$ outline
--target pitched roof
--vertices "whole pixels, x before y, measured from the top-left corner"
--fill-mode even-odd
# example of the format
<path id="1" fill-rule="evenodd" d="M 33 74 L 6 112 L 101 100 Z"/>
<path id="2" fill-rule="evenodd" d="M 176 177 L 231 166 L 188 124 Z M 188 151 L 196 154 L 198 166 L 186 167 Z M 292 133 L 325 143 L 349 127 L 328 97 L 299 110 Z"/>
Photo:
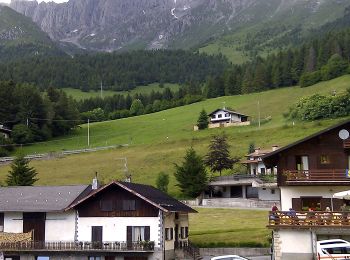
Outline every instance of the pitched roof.
<path id="1" fill-rule="evenodd" d="M 210 113 L 209 115 L 211 115 L 219 111 L 223 111 L 228 113 L 235 114 L 247 117 L 249 116 L 238 112 L 226 109 L 216 109 L 216 110 Z"/>
<path id="2" fill-rule="evenodd" d="M 136 196 L 144 200 L 163 211 L 168 212 L 196 212 L 195 210 L 181 202 L 173 198 L 167 194 L 151 186 L 147 185 L 125 182 L 118 181 L 114 181 L 104 186 L 103 186 L 96 190 L 94 190 L 88 195 L 79 200 L 77 200 L 72 204 L 65 209 L 68 210 L 75 207 L 101 191 L 113 185 L 116 185 L 130 192 Z"/>
<path id="3" fill-rule="evenodd" d="M 346 125 L 346 124 L 350 124 L 350 120 L 346 120 L 346 121 L 341 122 L 325 129 L 315 133 L 311 135 L 292 143 L 286 146 L 280 148 L 276 150 L 262 156 L 262 159 L 268 158 L 277 154 L 283 151 L 293 147 L 304 142 L 314 138 L 318 136 L 331 131 L 337 128 L 339 128 Z"/>
<path id="4" fill-rule="evenodd" d="M 70 185 L 66 186 L 28 186 L 0 187 L 0 212 L 48 212 L 63 211 L 67 207 L 81 194 L 90 186 L 88 185 Z"/>

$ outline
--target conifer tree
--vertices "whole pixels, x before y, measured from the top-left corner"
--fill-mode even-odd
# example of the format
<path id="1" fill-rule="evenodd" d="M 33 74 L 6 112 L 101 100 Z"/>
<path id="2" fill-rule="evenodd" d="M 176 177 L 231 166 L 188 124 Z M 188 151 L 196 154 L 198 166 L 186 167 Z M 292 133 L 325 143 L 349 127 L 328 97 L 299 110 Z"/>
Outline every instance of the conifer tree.
<path id="1" fill-rule="evenodd" d="M 197 125 L 199 130 L 205 129 L 208 128 L 208 116 L 205 110 L 203 109 L 200 113 L 199 117 L 197 121 Z"/>
<path id="2" fill-rule="evenodd" d="M 36 170 L 32 167 L 29 167 L 29 160 L 25 159 L 23 155 L 21 155 L 17 157 L 16 158 L 11 165 L 11 169 L 7 177 L 6 182 L 8 186 L 31 186 L 39 179 L 35 178 L 37 174 Z"/>
<path id="3" fill-rule="evenodd" d="M 175 164 L 175 177 L 178 183 L 177 186 L 179 186 L 181 191 L 184 195 L 192 198 L 196 197 L 206 188 L 207 182 L 207 175 L 203 161 L 201 157 L 196 154 L 195 150 L 191 147 L 191 148 L 187 150 L 185 155 L 184 160 L 181 166 Z"/>
<path id="4" fill-rule="evenodd" d="M 230 158 L 229 145 L 227 142 L 227 136 L 224 134 L 220 134 L 222 135 L 217 135 L 213 136 L 211 142 L 209 146 L 209 151 L 204 160 L 205 165 L 209 167 L 210 168 L 212 172 L 219 172 L 221 177 L 222 170 L 228 169 L 232 169 L 233 165 L 236 161 L 235 159 Z"/>

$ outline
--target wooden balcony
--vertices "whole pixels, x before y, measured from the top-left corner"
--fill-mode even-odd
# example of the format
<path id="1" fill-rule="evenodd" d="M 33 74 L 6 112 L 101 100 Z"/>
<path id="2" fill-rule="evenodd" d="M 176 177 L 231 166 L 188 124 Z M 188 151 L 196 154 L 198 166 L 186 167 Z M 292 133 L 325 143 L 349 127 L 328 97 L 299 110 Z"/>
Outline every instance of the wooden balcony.
<path id="1" fill-rule="evenodd" d="M 282 173 L 286 176 L 286 184 L 291 185 L 298 185 L 303 184 L 307 185 L 324 184 L 329 184 L 329 185 L 333 184 L 337 185 L 350 184 L 350 179 L 346 173 L 346 169 L 319 169 L 315 170 L 294 171 L 286 170 Z"/>
<path id="2" fill-rule="evenodd" d="M 303 211 L 297 212 L 285 212 L 283 211 L 273 212 L 269 211 L 269 222 L 267 226 L 269 228 L 275 229 L 276 228 L 303 228 L 307 229 L 312 227 L 327 228 L 350 228 L 350 212 L 325 212 L 321 211 L 307 212 Z"/>
<path id="3" fill-rule="evenodd" d="M 343 145 L 344 149 L 350 149 L 350 139 L 347 139 L 343 141 Z"/>
<path id="4" fill-rule="evenodd" d="M 152 241 L 124 242 L 126 241 L 121 242 L 117 241 L 110 242 L 65 242 L 61 241 L 53 242 L 31 241 L 29 242 L 0 242 L 0 251 L 7 251 L 14 252 L 19 251 L 23 252 L 32 251 L 41 251 L 45 252 L 56 251 L 62 251 L 67 252 L 71 251 L 78 252 L 100 251 L 111 252 L 154 252 L 154 242 Z"/>

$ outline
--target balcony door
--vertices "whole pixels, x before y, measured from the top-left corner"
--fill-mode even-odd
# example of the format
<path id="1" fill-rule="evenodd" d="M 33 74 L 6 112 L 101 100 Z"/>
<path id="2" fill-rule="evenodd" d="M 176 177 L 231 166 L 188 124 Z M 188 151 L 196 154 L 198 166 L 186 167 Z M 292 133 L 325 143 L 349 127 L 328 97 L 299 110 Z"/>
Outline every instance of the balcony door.
<path id="1" fill-rule="evenodd" d="M 23 232 L 26 233 L 32 231 L 33 231 L 34 241 L 45 241 L 45 224 L 46 214 L 41 212 L 30 213 L 24 212 L 23 215 Z"/>
<path id="2" fill-rule="evenodd" d="M 309 160 L 308 156 L 296 156 L 296 170 L 301 171 L 308 171 L 309 169 Z"/>
<path id="3" fill-rule="evenodd" d="M 92 226 L 92 241 L 91 239 L 94 248 L 101 248 L 102 246 L 102 241 L 103 227 L 101 226 Z"/>

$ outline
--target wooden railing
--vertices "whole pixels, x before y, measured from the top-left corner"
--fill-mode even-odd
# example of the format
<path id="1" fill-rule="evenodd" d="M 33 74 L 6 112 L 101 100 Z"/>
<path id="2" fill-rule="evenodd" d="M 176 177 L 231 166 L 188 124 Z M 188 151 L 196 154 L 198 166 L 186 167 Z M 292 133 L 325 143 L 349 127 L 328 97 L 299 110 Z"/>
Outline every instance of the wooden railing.
<path id="1" fill-rule="evenodd" d="M 350 228 L 350 212 L 334 212 L 314 211 L 310 212 L 300 211 L 297 212 L 293 211 L 277 211 L 275 212 L 269 212 L 269 222 L 268 227 L 272 228 L 281 227 L 292 227 L 309 228 L 310 226 L 331 227 L 343 227 Z"/>
<path id="2" fill-rule="evenodd" d="M 38 251 L 36 250 L 44 251 L 92 251 L 96 250 L 101 251 L 154 251 L 154 241 L 145 241 L 129 242 L 121 241 L 94 242 L 65 242 L 61 241 L 55 242 L 32 241 L 28 242 L 0 242 L 0 251 Z"/>
<path id="3" fill-rule="evenodd" d="M 301 171 L 289 170 L 284 170 L 284 174 L 286 177 L 286 181 L 289 182 L 313 181 L 326 182 L 332 181 L 337 182 L 350 182 L 350 178 L 348 177 L 346 173 L 346 169 L 319 169 L 315 170 L 305 170 Z"/>
<path id="4" fill-rule="evenodd" d="M 347 139 L 343 141 L 343 145 L 344 149 L 349 149 L 350 147 L 350 139 Z"/>

